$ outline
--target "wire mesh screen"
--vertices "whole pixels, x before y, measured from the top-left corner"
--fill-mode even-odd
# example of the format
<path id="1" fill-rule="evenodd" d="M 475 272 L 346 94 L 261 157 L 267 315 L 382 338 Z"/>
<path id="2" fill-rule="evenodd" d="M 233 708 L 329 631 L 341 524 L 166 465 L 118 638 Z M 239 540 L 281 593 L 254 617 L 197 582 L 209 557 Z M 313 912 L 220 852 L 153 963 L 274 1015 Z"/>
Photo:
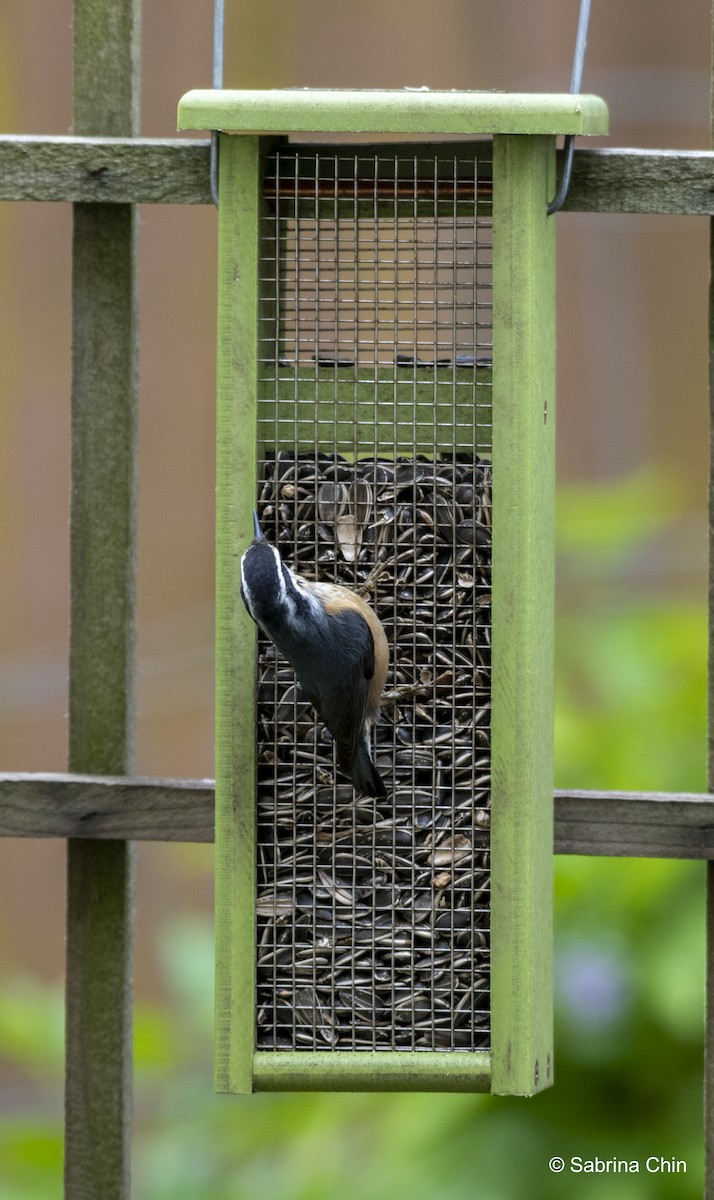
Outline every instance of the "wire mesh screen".
<path id="1" fill-rule="evenodd" d="M 489 170 L 485 145 L 432 151 L 286 147 L 267 161 L 260 261 L 261 282 L 258 511 L 264 531 L 298 574 L 353 588 L 372 605 L 387 632 L 391 660 L 380 720 L 373 731 L 373 759 L 389 793 L 384 801 L 358 795 L 337 768 L 331 739 L 300 690 L 289 664 L 261 637 L 258 662 L 257 997 L 256 1047 L 290 1050 L 451 1050 L 489 1047 L 490 529 L 491 232 Z"/>

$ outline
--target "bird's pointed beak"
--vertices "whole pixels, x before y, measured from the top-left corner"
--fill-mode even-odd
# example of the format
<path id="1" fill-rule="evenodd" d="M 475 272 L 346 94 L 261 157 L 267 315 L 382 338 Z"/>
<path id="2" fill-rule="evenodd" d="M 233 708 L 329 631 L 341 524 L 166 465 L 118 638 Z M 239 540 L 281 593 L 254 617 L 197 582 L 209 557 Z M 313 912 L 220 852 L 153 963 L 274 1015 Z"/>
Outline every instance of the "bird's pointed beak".
<path id="1" fill-rule="evenodd" d="M 254 508 L 253 513 L 254 535 L 255 540 L 260 540 L 264 538 L 256 510 Z"/>

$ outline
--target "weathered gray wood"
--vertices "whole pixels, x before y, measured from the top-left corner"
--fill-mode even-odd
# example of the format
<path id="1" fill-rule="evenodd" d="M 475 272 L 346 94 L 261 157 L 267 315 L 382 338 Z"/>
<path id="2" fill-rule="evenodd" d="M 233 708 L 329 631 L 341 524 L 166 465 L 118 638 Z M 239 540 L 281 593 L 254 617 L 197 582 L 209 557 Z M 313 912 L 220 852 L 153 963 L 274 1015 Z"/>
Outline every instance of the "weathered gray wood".
<path id="1" fill-rule="evenodd" d="M 555 833 L 554 848 L 556 853 L 601 856 L 618 856 L 692 858 L 701 859 L 714 858 L 714 795 L 623 792 L 555 791 Z"/>
<path id="2" fill-rule="evenodd" d="M 710 217 L 709 230 L 708 343 L 709 347 L 709 429 L 710 433 L 708 498 L 708 649 L 707 786 L 714 791 L 714 221 Z M 703 1087 L 704 1193 L 705 1200 L 714 1200 L 714 863 L 707 864 L 705 921 L 706 925 L 706 944 Z M 714 7 L 711 19 L 711 38 L 710 143 L 714 148 Z"/>
<path id="3" fill-rule="evenodd" d="M 183 780 L 49 774 L 0 774 L 0 836 L 82 838 L 86 840 L 124 838 L 157 841 L 210 842 L 214 836 L 214 789 L 212 780 Z M 583 791 L 555 791 L 555 852 L 561 854 L 714 859 L 714 795 Z"/>
<path id="4" fill-rule="evenodd" d="M 134 863 L 126 842 L 109 841 L 93 842 L 70 840 L 68 891 L 66 1041 L 67 1052 L 65 1102 L 65 1200 L 94 1200 L 98 1197 L 127 1200 L 130 1192 L 131 1080 L 131 1024 Z"/>
<path id="5" fill-rule="evenodd" d="M 0 776 L 0 836 L 151 840 L 187 842 L 211 842 L 214 837 L 214 788 L 212 780 L 162 780 L 105 776 L 12 774 Z"/>
<path id="6" fill-rule="evenodd" d="M 71 586 L 69 712 L 69 770 L 115 775 L 132 770 L 134 706 L 137 317 L 136 221 L 133 205 L 76 204 L 73 229 L 72 348 L 72 484 L 70 530 Z M 134 854 L 129 842 L 68 840 L 65 1110 L 65 1194 L 68 1200 L 127 1200 L 130 1190 L 133 896 Z M 74 0 L 74 131 L 81 135 L 132 137 L 138 133 L 140 0 Z"/>
<path id="7" fill-rule="evenodd" d="M 4 136 L 0 140 L 0 200 L 29 200 L 116 203 L 154 203 L 207 204 L 211 202 L 209 179 L 210 143 L 206 140 Z"/>
<path id="8" fill-rule="evenodd" d="M 72 615 L 70 643 L 70 769 L 114 775 L 129 767 L 133 746 L 135 556 L 137 316 L 135 214 L 132 206 L 92 205 L 75 207 L 73 247 L 73 328 L 71 564 L 72 574 Z"/>
<path id="9" fill-rule="evenodd" d="M 706 942 L 705 1006 L 704 1017 L 704 1068 L 703 1091 L 704 1152 L 705 1179 L 704 1184 L 704 1200 L 714 1200 L 714 861 L 707 862 L 705 914 Z"/>
<path id="10" fill-rule="evenodd" d="M 134 137 L 139 130 L 141 1 L 137 0 L 73 0 L 73 132 L 81 135 L 88 134 L 109 137 Z"/>
<path id="11" fill-rule="evenodd" d="M 29 200 L 119 203 L 210 203 L 209 168 L 209 142 L 201 139 L 154 139 L 7 136 L 0 137 L 0 200 Z M 564 211 L 616 212 L 706 215 L 714 214 L 714 151 L 607 149 L 575 149 L 572 181 Z"/>
<path id="12" fill-rule="evenodd" d="M 563 211 L 573 211 L 707 215 L 714 213 L 714 154 L 710 151 L 696 151 L 617 149 L 579 149 L 575 151 L 571 184 Z"/>

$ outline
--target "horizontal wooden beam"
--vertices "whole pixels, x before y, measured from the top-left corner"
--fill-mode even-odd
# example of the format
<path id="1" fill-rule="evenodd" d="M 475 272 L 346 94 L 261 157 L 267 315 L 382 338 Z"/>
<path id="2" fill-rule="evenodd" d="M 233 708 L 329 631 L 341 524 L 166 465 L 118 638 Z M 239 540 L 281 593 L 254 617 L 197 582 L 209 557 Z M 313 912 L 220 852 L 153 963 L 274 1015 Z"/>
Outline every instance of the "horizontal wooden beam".
<path id="1" fill-rule="evenodd" d="M 140 139 L 76 137 L 40 137 L 18 135 L 0 137 L 0 200 L 28 200 L 84 202 L 210 204 L 208 140 L 200 139 Z M 714 215 L 714 151 L 607 149 L 576 149 L 570 190 L 564 209 L 574 211 Z"/>
<path id="2" fill-rule="evenodd" d="M 191 842 L 211 842 L 214 837 L 214 789 L 212 780 L 184 780 L 45 774 L 0 774 L 0 836 L 118 839 Z M 559 791 L 555 793 L 555 852 L 561 854 L 714 859 L 714 795 L 625 792 Z"/>
<path id="3" fill-rule="evenodd" d="M 579 149 L 575 151 L 572 177 L 564 210 L 574 211 L 695 215 L 714 215 L 714 152 L 703 151 L 608 149 Z"/>
<path id="4" fill-rule="evenodd" d="M 2 136 L 0 140 L 0 200 L 18 200 L 150 204 L 156 203 L 211 204 L 209 177 L 210 143 L 204 139 L 155 139 L 99 137 L 56 137 Z"/>
<path id="5" fill-rule="evenodd" d="M 191 842 L 208 842 L 214 839 L 214 788 L 212 779 L 204 781 L 55 774 L 0 774 L 0 836 L 121 839 Z"/>
<path id="6" fill-rule="evenodd" d="M 555 852 L 560 854 L 708 859 L 714 857 L 714 795 L 686 793 L 681 794 L 630 792 L 556 791 L 555 796 Z"/>

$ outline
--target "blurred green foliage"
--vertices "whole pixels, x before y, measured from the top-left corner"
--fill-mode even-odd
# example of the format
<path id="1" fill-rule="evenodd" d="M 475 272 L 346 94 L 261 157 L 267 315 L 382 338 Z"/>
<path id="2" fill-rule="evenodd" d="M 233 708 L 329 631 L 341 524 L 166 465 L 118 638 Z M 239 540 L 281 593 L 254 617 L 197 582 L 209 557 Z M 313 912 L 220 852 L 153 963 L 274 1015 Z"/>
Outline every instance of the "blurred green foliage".
<path id="1" fill-rule="evenodd" d="M 451 1095 L 280 1095 L 231 1098 L 212 1095 L 212 933 L 208 919 L 184 916 L 162 930 L 156 948 L 168 999 L 163 1007 L 136 1007 L 136 1087 L 135 1194 L 145 1200 L 367 1200 L 390 1200 L 400 1194 L 415 1200 L 495 1200 L 615 1197 L 619 1200 L 698 1197 L 702 1188 L 701 1084 L 704 941 L 703 865 L 676 861 L 563 858 L 556 860 L 556 1083 L 550 1091 L 528 1101 Z M 561 492 L 559 512 L 561 580 L 565 579 L 557 632 L 556 764 L 558 786 L 698 791 L 704 788 L 706 621 L 703 602 L 668 596 L 640 566 L 682 517 L 680 496 L 658 471 L 648 471 L 608 487 L 572 487 Z M 59 1195 L 62 994 L 27 981 L 8 980 L 0 994 L 0 1058 L 10 1071 L 0 1138 L 0 1200 L 49 1200 Z M 552 1174 L 547 1170 L 550 1156 L 638 1160 L 640 1174 Z M 686 1160 L 687 1173 L 647 1174 L 643 1164 L 649 1155 Z"/>

